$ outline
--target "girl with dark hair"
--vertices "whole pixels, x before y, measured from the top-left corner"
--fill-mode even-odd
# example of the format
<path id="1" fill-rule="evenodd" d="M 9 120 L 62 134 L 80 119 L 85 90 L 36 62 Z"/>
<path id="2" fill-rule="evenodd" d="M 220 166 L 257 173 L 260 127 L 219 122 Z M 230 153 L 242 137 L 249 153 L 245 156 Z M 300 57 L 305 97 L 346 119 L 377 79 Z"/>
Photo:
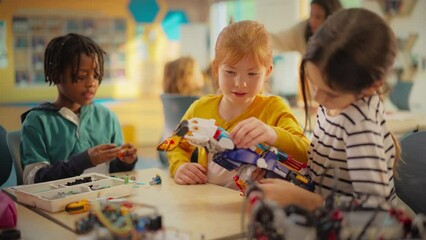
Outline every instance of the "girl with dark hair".
<path id="1" fill-rule="evenodd" d="M 275 180 L 264 180 L 261 186 L 267 197 L 275 200 L 285 205 L 295 203 L 312 210 L 322 205 L 324 198 L 333 193 L 339 195 L 341 200 L 362 199 L 366 206 L 375 206 L 384 202 L 396 204 L 393 169 L 399 155 L 399 145 L 387 127 L 380 93 L 380 89 L 393 65 L 396 53 L 396 43 L 394 33 L 381 17 L 367 10 L 355 9 L 341 10 L 329 17 L 320 29 L 310 39 L 307 52 L 302 61 L 300 68 L 301 83 L 306 114 L 308 115 L 309 103 L 311 99 L 319 103 L 316 124 L 308 153 L 309 158 L 308 162 L 309 174 L 316 186 L 315 193 L 309 192 L 286 182 Z"/>
<path id="2" fill-rule="evenodd" d="M 49 42 L 45 51 L 44 69 L 46 82 L 57 86 L 58 96 L 54 102 L 46 102 L 24 113 L 21 117 L 22 122 L 21 135 L 21 157 L 24 168 L 24 183 L 29 184 L 77 176 L 85 172 L 111 173 L 121 171 L 128 171 L 133 169 L 137 160 L 136 149 L 131 143 L 123 144 L 123 138 L 121 128 L 117 118 L 111 111 L 101 105 L 93 103 L 96 92 L 103 78 L 104 72 L 104 58 L 105 52 L 92 39 L 78 34 L 71 33 L 64 36 L 56 37 Z"/>

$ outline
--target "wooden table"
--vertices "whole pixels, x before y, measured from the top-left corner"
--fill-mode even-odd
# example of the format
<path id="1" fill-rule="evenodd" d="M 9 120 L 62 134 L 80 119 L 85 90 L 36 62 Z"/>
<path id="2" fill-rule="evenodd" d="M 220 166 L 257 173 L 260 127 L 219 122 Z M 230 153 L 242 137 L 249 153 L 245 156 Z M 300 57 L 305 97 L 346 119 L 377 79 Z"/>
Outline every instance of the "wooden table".
<path id="1" fill-rule="evenodd" d="M 413 113 L 408 111 L 399 111 L 397 112 L 390 112 L 386 113 L 386 120 L 390 131 L 398 136 L 401 136 L 408 133 L 415 131 L 422 131 L 426 130 L 426 114 L 417 113 Z"/>
<path id="2" fill-rule="evenodd" d="M 62 239 L 60 240 L 76 239 L 78 236 L 74 232 L 67 230 L 60 226 L 56 223 L 42 216 L 28 208 L 20 204 L 16 204 L 17 212 L 18 216 L 16 229 L 20 230 L 21 239 L 29 240 L 50 239 Z"/>
<path id="3" fill-rule="evenodd" d="M 146 169 L 128 172 L 129 176 L 135 176 L 137 182 L 142 182 L 146 185 L 134 185 L 134 194 L 128 198 L 137 203 L 151 205 L 157 207 L 159 213 L 162 217 L 163 227 L 181 233 L 188 235 L 190 239 L 238 239 L 241 235 L 241 214 L 244 198 L 240 196 L 238 191 L 210 184 L 196 185 L 177 185 L 169 176 L 167 171 L 159 169 Z M 87 213 L 71 215 L 65 212 L 51 213 L 36 208 L 37 213 L 43 216 L 42 219 L 46 221 L 50 219 L 51 223 L 55 222 L 57 226 L 55 230 L 62 229 L 63 233 L 72 234 L 75 229 L 74 225 L 76 220 L 82 217 Z M 19 227 L 26 230 L 32 224 L 37 225 L 39 221 L 27 221 L 28 216 L 33 217 L 34 212 L 28 209 L 20 209 L 25 212 L 18 217 L 25 219 Z M 157 174 L 161 175 L 162 181 L 162 185 L 149 185 L 149 181 Z M 13 188 L 8 188 L 7 192 L 13 195 Z"/>

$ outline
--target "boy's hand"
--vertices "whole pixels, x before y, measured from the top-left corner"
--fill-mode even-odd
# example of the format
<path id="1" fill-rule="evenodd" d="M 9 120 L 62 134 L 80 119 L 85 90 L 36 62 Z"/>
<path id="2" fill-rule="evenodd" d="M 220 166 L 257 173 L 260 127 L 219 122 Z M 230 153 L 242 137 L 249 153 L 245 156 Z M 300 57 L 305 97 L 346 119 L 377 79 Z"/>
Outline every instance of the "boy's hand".
<path id="1" fill-rule="evenodd" d="M 266 143 L 273 146 L 278 136 L 274 129 L 268 125 L 254 117 L 249 118 L 244 120 L 238 123 L 235 127 L 230 133 L 231 138 L 232 138 L 235 145 L 239 148 L 249 148 L 257 144 L 262 143 Z"/>
<path id="2" fill-rule="evenodd" d="M 186 185 L 187 184 L 203 184 L 207 183 L 207 174 L 206 176 L 207 171 L 203 166 L 197 163 L 184 163 L 178 168 L 174 177 L 174 181 L 178 184 Z"/>
<path id="3" fill-rule="evenodd" d="M 120 148 L 120 150 L 117 155 L 117 156 L 121 161 L 126 163 L 129 164 L 133 163 L 136 160 L 137 156 L 137 150 L 132 144 L 128 143 L 125 143 L 127 144 L 123 144 Z"/>
<path id="4" fill-rule="evenodd" d="M 110 161 L 116 158 L 120 150 L 115 144 L 102 144 L 88 149 L 88 154 L 91 161 L 93 165 L 97 165 L 106 162 Z"/>

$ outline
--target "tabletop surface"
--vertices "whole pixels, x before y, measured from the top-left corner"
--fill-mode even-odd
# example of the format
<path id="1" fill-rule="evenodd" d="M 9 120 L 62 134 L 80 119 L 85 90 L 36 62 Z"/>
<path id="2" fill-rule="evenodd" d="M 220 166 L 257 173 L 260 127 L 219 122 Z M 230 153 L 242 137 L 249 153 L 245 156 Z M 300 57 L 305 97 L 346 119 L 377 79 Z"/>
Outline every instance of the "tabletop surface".
<path id="1" fill-rule="evenodd" d="M 193 185 L 177 185 L 170 177 L 168 172 L 164 170 L 155 169 L 146 169 L 129 172 L 126 174 L 136 177 L 135 181 L 140 184 L 135 184 L 133 194 L 127 198 L 135 203 L 155 206 L 162 217 L 163 226 L 166 230 L 171 231 L 188 236 L 188 239 L 235 239 L 242 234 L 241 224 L 242 208 L 245 198 L 241 197 L 237 191 L 211 184 Z M 21 209 L 24 213 L 17 217 L 21 218 L 34 217 L 32 209 L 43 217 L 43 221 L 49 219 L 51 223 L 55 222 L 58 227 L 70 234 L 75 230 L 75 221 L 85 216 L 88 213 L 76 214 L 69 214 L 65 212 L 50 213 L 39 209 L 30 208 L 28 209 Z M 157 173 L 161 176 L 162 182 L 160 185 L 150 185 L 149 182 Z M 13 195 L 13 187 L 5 190 Z M 26 228 L 24 222 L 19 227 Z M 143 208 L 136 204 L 136 208 Z M 28 225 L 30 221 L 25 221 Z"/>
<path id="2" fill-rule="evenodd" d="M 18 216 L 16 229 L 20 230 L 21 239 L 29 240 L 50 239 L 60 239 L 62 240 L 75 239 L 78 237 L 75 233 L 60 226 L 56 223 L 50 220 L 39 215 L 39 214 L 24 206 L 16 203 L 17 212 Z"/>

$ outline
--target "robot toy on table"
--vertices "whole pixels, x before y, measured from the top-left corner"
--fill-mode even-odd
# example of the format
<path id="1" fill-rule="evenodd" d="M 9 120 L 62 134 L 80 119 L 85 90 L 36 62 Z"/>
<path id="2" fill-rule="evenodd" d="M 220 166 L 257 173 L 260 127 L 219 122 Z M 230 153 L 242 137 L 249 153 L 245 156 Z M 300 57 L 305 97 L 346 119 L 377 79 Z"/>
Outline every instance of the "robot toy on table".
<path id="1" fill-rule="evenodd" d="M 299 163 L 286 154 L 279 151 L 276 148 L 267 146 L 262 144 L 258 144 L 250 149 L 240 148 L 236 148 L 227 131 L 216 125 L 214 119 L 193 118 L 188 120 L 183 120 L 177 127 L 171 136 L 159 144 L 157 148 L 158 151 L 170 151 L 176 148 L 180 143 L 187 142 L 192 145 L 204 148 L 213 156 L 212 160 L 229 171 L 237 170 L 237 175 L 233 178 L 242 195 L 244 195 L 245 190 L 249 183 L 251 178 L 251 173 L 257 168 L 261 168 L 267 170 L 265 177 L 270 178 L 282 178 L 313 192 L 314 186 L 313 182 L 304 175 L 306 168 L 306 164 Z"/>
<path id="2" fill-rule="evenodd" d="M 422 213 L 412 217 L 405 209 L 390 205 L 384 200 L 382 203 L 375 207 L 364 206 L 361 200 L 355 197 L 351 199 L 343 200 L 337 193 L 335 189 L 326 197 L 325 202 L 322 206 L 313 211 L 308 210 L 300 205 L 292 204 L 284 206 L 280 206 L 275 202 L 264 198 L 263 192 L 256 184 L 252 184 L 246 191 L 246 204 L 244 205 L 248 210 L 247 239 L 301 239 L 310 240 L 345 239 L 426 239 L 426 218 Z"/>

